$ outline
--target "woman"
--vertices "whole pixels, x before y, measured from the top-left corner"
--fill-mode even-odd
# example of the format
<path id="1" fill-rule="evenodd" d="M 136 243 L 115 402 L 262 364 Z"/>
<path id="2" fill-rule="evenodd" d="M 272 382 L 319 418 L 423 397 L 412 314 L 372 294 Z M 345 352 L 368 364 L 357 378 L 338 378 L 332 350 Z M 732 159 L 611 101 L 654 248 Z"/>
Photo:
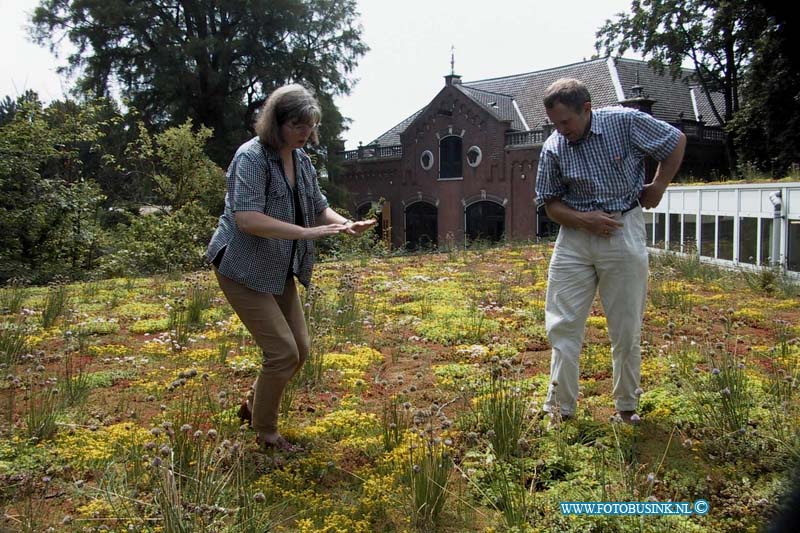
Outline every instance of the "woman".
<path id="1" fill-rule="evenodd" d="M 340 233 L 358 235 L 375 224 L 374 220 L 356 222 L 346 219 L 332 210 L 320 190 L 314 167 L 303 148 L 308 141 L 318 142 L 317 130 L 321 117 L 320 106 L 310 92 L 300 85 L 288 85 L 278 89 L 270 95 L 259 114 L 255 126 L 257 136 L 239 147 L 226 173 L 225 208 L 206 252 L 207 259 L 211 262 L 223 293 L 263 353 L 262 367 L 255 383 L 252 401 L 243 402 L 240 414 L 243 420 L 250 420 L 260 445 L 290 451 L 297 449 L 280 435 L 277 424 L 280 401 L 286 385 L 308 357 L 310 341 L 294 277 L 308 287 L 314 262 L 314 240 Z"/>

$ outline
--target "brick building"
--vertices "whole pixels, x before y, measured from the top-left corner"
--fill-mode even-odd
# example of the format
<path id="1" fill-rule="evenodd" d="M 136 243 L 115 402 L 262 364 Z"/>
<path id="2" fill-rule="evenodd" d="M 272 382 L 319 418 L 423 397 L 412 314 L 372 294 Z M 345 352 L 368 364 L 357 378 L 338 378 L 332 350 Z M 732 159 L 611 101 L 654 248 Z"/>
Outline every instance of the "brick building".
<path id="1" fill-rule="evenodd" d="M 541 144 L 553 130 L 542 104 L 543 91 L 559 77 L 580 78 L 588 87 L 595 108 L 617 105 L 639 108 L 684 130 L 689 141 L 682 173 L 703 177 L 725 168 L 724 136 L 702 91 L 690 83 L 692 71 L 685 71 L 682 78 L 674 79 L 668 74 L 658 74 L 647 63 L 635 60 L 605 58 L 530 73 L 464 83 L 457 74 L 445 75 L 445 85 L 430 103 L 365 146 L 342 153 L 341 171 L 331 178 L 351 192 L 353 215 L 362 216 L 383 197 L 381 216 L 385 234 L 395 247 L 440 246 L 477 238 L 494 239 L 524 239 L 547 233 L 549 224 L 544 214 L 537 215 L 534 199 L 534 187 Z"/>

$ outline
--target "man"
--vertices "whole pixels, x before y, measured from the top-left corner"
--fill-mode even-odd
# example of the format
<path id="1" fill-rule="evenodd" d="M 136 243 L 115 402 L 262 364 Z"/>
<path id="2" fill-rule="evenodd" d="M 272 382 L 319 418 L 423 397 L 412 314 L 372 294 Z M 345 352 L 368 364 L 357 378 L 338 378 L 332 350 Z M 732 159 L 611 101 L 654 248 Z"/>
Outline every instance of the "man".
<path id="1" fill-rule="evenodd" d="M 561 225 L 550 264 L 546 306 L 546 330 L 552 347 L 551 383 L 543 409 L 555 420 L 574 416 L 578 397 L 579 357 L 583 341 L 585 325 L 597 289 L 607 317 L 613 363 L 613 393 L 618 420 L 635 424 L 640 380 L 640 335 L 646 299 L 648 264 L 642 207 L 652 208 L 658 205 L 666 188 L 678 170 L 684 154 L 686 138 L 679 130 L 640 111 L 618 107 L 593 110 L 588 89 L 577 79 L 559 79 L 546 90 L 544 97 L 545 112 L 557 130 L 544 142 L 539 163 L 536 187 L 537 207 L 544 205 L 549 218 Z M 644 184 L 644 159 L 647 154 L 660 161 L 652 183 Z"/>

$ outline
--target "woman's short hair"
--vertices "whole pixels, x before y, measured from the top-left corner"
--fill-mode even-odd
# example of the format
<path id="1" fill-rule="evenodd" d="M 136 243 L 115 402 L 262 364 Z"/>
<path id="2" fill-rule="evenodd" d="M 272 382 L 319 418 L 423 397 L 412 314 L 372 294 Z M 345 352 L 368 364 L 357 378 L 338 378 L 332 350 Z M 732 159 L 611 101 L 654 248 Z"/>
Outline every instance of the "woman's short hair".
<path id="1" fill-rule="evenodd" d="M 262 143 L 274 149 L 280 148 L 285 142 L 281 133 L 281 126 L 289 121 L 313 126 L 310 138 L 316 145 L 319 141 L 317 129 L 322 115 L 319 103 L 310 90 L 298 84 L 291 84 L 279 88 L 270 94 L 257 116 L 254 128 Z"/>
<path id="2" fill-rule="evenodd" d="M 569 108 L 577 113 L 581 113 L 585 103 L 592 101 L 587 87 L 580 80 L 568 78 L 561 78 L 552 83 L 545 91 L 543 100 L 546 108 L 551 110 L 558 102 Z"/>

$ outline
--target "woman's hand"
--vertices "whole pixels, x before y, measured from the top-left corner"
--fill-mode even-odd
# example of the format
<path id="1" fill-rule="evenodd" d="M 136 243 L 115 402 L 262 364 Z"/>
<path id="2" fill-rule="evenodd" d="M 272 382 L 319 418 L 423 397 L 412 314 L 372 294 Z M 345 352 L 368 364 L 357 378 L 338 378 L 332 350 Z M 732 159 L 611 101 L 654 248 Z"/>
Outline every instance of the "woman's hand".
<path id="1" fill-rule="evenodd" d="M 353 222 L 348 222 L 345 226 L 345 230 L 347 234 L 354 235 L 359 235 L 376 224 L 378 220 L 372 219 L 368 220 Z"/>
<path id="2" fill-rule="evenodd" d="M 347 231 L 347 226 L 343 224 L 329 224 L 305 228 L 303 238 L 307 240 L 315 240 Z"/>

